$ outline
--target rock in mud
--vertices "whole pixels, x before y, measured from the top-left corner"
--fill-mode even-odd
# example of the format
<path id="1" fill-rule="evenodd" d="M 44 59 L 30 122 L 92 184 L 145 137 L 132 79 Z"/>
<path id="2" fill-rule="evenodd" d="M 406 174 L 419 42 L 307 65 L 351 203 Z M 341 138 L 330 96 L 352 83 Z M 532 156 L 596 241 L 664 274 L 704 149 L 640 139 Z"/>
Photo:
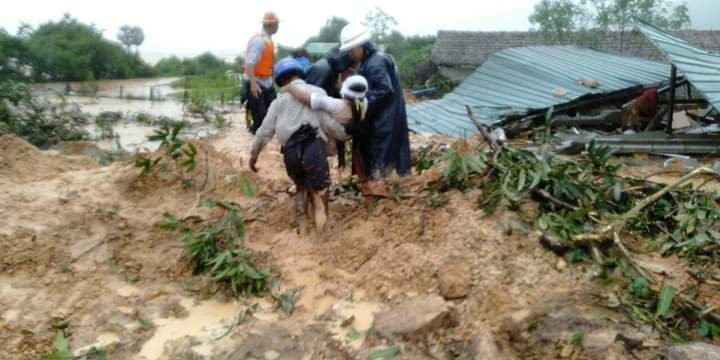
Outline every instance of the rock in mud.
<path id="1" fill-rule="evenodd" d="M 720 347 L 704 343 L 695 342 L 688 344 L 672 346 L 668 352 L 668 360 L 720 360 Z"/>
<path id="2" fill-rule="evenodd" d="M 402 336 L 410 337 L 421 334 L 452 325 L 452 321 L 449 304 L 441 297 L 436 295 L 428 295 L 414 298 L 388 311 L 378 314 L 375 321 L 375 325 L 380 335 L 385 337 Z"/>
<path id="3" fill-rule="evenodd" d="M 472 284 L 472 278 L 470 266 L 464 263 L 449 263 L 439 268 L 437 275 L 440 293 L 445 300 L 460 299 L 467 297 L 470 292 Z"/>
<path id="4" fill-rule="evenodd" d="M 643 343 L 650 337 L 621 316 L 602 308 L 589 305 L 580 304 L 578 300 L 571 302 L 559 301 L 514 313 L 507 318 L 501 329 L 509 335 L 514 351 L 534 357 L 545 358 L 558 357 L 563 354 L 558 352 L 556 344 L 565 344 L 570 339 L 578 335 L 582 335 L 582 356 L 590 359 L 603 358 L 613 348 L 618 344 L 630 348 L 643 347 Z"/>
<path id="5" fill-rule="evenodd" d="M 75 199 L 79 199 L 81 197 L 79 192 L 74 190 L 72 191 L 67 191 L 61 194 L 58 200 L 62 203 L 66 203 Z"/>
<path id="6" fill-rule="evenodd" d="M 160 359 L 161 360 L 183 359 L 190 360 L 205 360 L 205 357 L 197 353 L 193 349 L 193 347 L 201 343 L 195 338 L 188 336 L 172 341 L 168 341 L 164 346 L 164 351 Z"/>
<path id="7" fill-rule="evenodd" d="M 467 353 L 459 358 L 461 360 L 500 360 L 513 358 L 502 353 L 495 337 L 492 333 L 486 332 L 477 335 L 472 340 L 468 349 Z"/>
<path id="8" fill-rule="evenodd" d="M 235 350 L 225 359 L 230 360 L 250 359 L 267 360 L 281 359 L 299 360 L 304 358 L 306 350 L 300 339 L 290 333 L 288 329 L 275 324 L 269 324 L 257 329 L 257 334 L 252 334 L 236 347 Z"/>

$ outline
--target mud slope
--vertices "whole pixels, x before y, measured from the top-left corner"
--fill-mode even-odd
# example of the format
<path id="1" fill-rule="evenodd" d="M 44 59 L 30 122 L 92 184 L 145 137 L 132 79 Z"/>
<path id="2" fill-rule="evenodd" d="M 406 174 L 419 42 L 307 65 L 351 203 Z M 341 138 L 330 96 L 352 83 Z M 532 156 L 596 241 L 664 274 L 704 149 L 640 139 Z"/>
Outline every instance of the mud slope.
<path id="1" fill-rule="evenodd" d="M 332 198 L 330 228 L 323 236 L 300 236 L 292 224 L 290 184 L 285 175 L 277 145 L 273 144 L 261 155 L 259 175 L 248 173 L 244 163 L 252 138 L 237 125 L 216 137 L 198 144 L 200 150 L 198 168 L 184 180 L 160 171 L 142 179 L 133 164 L 117 163 L 102 168 L 81 157 L 62 157 L 38 150 L 13 136 L 0 137 L 0 220 L 0 359 L 32 359 L 51 350 L 57 324 L 65 323 L 72 350 L 81 351 L 94 346 L 105 349 L 111 359 L 318 359 L 364 358 L 377 347 L 396 345 L 402 350 L 398 358 L 471 358 L 479 352 L 497 351 L 498 356 L 551 358 L 559 355 L 570 336 L 580 329 L 596 341 L 577 354 L 581 358 L 604 358 L 608 352 L 624 357 L 629 350 L 619 340 L 600 341 L 603 331 L 633 333 L 645 340 L 652 337 L 628 324 L 623 317 L 594 306 L 592 272 L 582 267 L 568 268 L 538 244 L 536 236 L 513 225 L 519 222 L 514 213 L 505 212 L 485 217 L 478 208 L 479 192 L 449 192 L 438 204 L 421 190 L 440 174 L 436 171 L 396 180 L 397 198 L 368 206 L 351 191 L 337 191 Z M 281 278 L 281 290 L 302 289 L 296 310 L 291 317 L 278 310 L 270 296 L 232 300 L 203 278 L 193 277 L 175 235 L 159 228 L 164 214 L 211 216 L 213 211 L 197 206 L 210 198 L 238 203 L 246 219 L 246 245 Z M 466 295 L 442 305 L 449 321 L 400 337 L 383 338 L 373 325 L 381 314 L 409 300 L 441 293 L 441 282 L 459 281 Z M 240 179 L 247 178 L 258 191 L 255 197 L 245 196 Z M 654 352 L 635 351 L 640 358 L 651 358 Z"/>

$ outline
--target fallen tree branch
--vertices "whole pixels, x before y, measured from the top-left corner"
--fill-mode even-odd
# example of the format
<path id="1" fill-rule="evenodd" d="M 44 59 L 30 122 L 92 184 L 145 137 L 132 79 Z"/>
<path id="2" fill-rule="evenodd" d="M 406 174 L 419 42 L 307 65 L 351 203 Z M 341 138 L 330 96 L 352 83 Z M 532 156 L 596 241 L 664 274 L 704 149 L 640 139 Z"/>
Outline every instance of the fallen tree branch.
<path id="1" fill-rule="evenodd" d="M 546 191 L 542 189 L 534 189 L 533 192 L 551 202 L 564 207 L 570 210 L 576 211 L 580 208 L 576 206 L 562 201 L 554 197 Z"/>
<path id="2" fill-rule="evenodd" d="M 709 168 L 703 167 L 692 171 L 675 182 L 666 186 L 659 191 L 637 203 L 632 209 L 618 218 L 609 225 L 603 228 L 598 232 L 574 236 L 572 240 L 581 240 L 600 241 L 611 238 L 615 232 L 619 233 L 623 230 L 627 222 L 631 219 L 635 218 L 643 209 L 652 204 L 664 196 L 664 195 L 694 178 L 707 175 L 714 176 L 720 178 L 720 173 Z"/>
<path id="3" fill-rule="evenodd" d="M 480 122 L 475 116 L 470 106 L 466 104 L 466 110 L 468 115 L 470 119 L 477 128 L 482 135 L 484 139 L 488 142 L 496 153 L 501 152 L 501 146 L 497 142 L 490 134 L 487 130 L 487 127 Z"/>
<path id="4" fill-rule="evenodd" d="M 579 235 L 572 237 L 576 241 L 588 241 L 601 242 L 612 236 L 614 246 L 615 244 L 629 263 L 638 274 L 644 278 L 651 284 L 656 285 L 660 283 L 650 271 L 637 262 L 620 238 L 619 234 L 625 227 L 627 221 L 635 217 L 646 207 L 660 199 L 669 192 L 696 177 L 706 175 L 712 176 L 720 178 L 720 173 L 708 168 L 698 168 L 679 179 L 675 182 L 666 186 L 659 191 L 641 201 L 629 211 L 610 224 L 602 228 L 599 232 Z M 678 294 L 677 298 L 686 306 L 691 307 L 700 313 L 701 318 L 705 317 L 719 324 L 720 324 L 720 316 L 714 312 L 714 308 L 706 306 L 697 302 L 686 295 L 682 294 Z"/>

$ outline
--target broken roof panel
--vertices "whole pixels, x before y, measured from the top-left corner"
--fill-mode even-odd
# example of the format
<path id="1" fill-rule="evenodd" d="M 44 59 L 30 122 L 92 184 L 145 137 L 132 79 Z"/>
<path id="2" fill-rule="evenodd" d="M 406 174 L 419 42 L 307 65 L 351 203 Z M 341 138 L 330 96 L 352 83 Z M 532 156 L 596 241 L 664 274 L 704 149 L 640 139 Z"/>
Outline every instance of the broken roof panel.
<path id="1" fill-rule="evenodd" d="M 313 42 L 306 44 L 305 49 L 307 53 L 313 56 L 323 56 L 339 45 L 338 43 L 316 42 Z"/>
<path id="2" fill-rule="evenodd" d="M 506 49 L 493 55 L 466 80 L 451 93 L 441 99 L 421 102 L 407 106 L 409 127 L 415 132 L 443 134 L 453 136 L 467 136 L 477 131 L 467 115 L 464 105 L 470 105 L 478 118 L 488 124 L 496 123 L 507 112 L 525 112 L 544 109 L 557 105 L 569 103 L 588 96 L 607 94 L 637 86 L 658 84 L 669 76 L 670 66 L 662 63 L 614 55 L 605 52 L 572 46 L 541 46 Z"/>
<path id="3" fill-rule="evenodd" d="M 660 49 L 660 50 L 711 104 L 718 110 L 720 110 L 720 53 L 708 51 L 695 46 L 686 41 L 675 36 L 640 19 L 635 18 L 636 22 L 643 34 Z"/>

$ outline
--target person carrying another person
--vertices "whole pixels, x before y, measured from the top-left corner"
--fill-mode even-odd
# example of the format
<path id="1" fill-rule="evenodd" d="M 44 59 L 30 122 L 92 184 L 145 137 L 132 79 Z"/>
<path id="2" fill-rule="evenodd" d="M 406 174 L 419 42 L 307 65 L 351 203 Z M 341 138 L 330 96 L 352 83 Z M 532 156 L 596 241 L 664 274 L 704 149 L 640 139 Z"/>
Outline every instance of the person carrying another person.
<path id="1" fill-rule="evenodd" d="M 339 52 L 337 49 L 332 50 L 324 57 L 316 61 L 308 68 L 304 79 L 306 83 L 320 87 L 324 89 L 329 97 L 337 98 L 341 97 L 339 92 L 340 88 L 338 85 L 340 76 L 344 71 L 352 66 L 352 61 L 348 54 Z M 340 169 L 344 169 L 346 165 L 345 153 L 345 143 L 340 141 L 336 143 L 336 148 L 332 149 L 331 155 L 338 153 L 338 164 Z"/>
<path id="2" fill-rule="evenodd" d="M 300 230 L 304 232 L 307 218 L 313 221 L 317 230 L 322 231 L 327 224 L 330 180 L 326 149 L 327 141 L 331 139 L 343 140 L 348 139 L 344 127 L 334 120 L 328 113 L 311 109 L 303 104 L 290 94 L 282 93 L 270 106 L 266 117 L 256 135 L 251 152 L 249 165 L 252 172 L 257 172 L 258 157 L 264 147 L 276 134 L 282 146 L 283 158 L 287 173 L 297 187 L 295 206 Z M 282 59 L 275 67 L 274 74 L 278 86 L 292 85 L 306 92 L 314 94 L 326 94 L 321 88 L 306 84 L 300 77 L 302 73 L 301 65 L 293 59 Z"/>
<path id="3" fill-rule="evenodd" d="M 360 127 L 367 111 L 368 103 L 366 96 L 368 89 L 368 83 L 366 79 L 359 75 L 353 75 L 344 81 L 339 93 L 342 98 L 335 98 L 324 94 L 308 91 L 299 86 L 293 84 L 289 84 L 282 88 L 282 92 L 288 93 L 305 105 L 314 110 L 320 110 L 328 112 L 333 118 L 351 132 L 356 128 Z"/>
<path id="4" fill-rule="evenodd" d="M 271 12 L 266 12 L 262 20 L 263 28 L 262 32 L 251 37 L 248 43 L 245 56 L 246 61 L 245 68 L 245 73 L 248 79 L 247 84 L 249 90 L 247 102 L 247 107 L 252 118 L 252 123 L 250 127 L 250 131 L 253 135 L 261 125 L 263 121 L 271 102 L 277 97 L 274 89 L 272 80 L 275 50 L 272 35 L 276 34 L 279 28 L 279 19 L 275 13 Z"/>
<path id="5" fill-rule="evenodd" d="M 364 131 L 353 133 L 353 171 L 363 183 L 362 191 L 364 196 L 379 197 L 389 196 L 385 178 L 393 168 L 399 176 L 406 175 L 411 167 L 408 124 L 402 87 L 395 63 L 389 56 L 379 53 L 370 41 L 371 36 L 361 24 L 348 24 L 341 32 L 340 52 L 347 52 L 359 68 L 358 73 L 367 79 L 369 86 L 367 94 L 368 105 Z"/>
<path id="6" fill-rule="evenodd" d="M 341 99 L 321 94 L 311 93 L 304 91 L 298 87 L 291 85 L 284 87 L 282 91 L 292 95 L 305 105 L 310 107 L 314 110 L 320 110 L 328 112 L 335 120 L 345 127 L 346 131 L 349 135 L 358 134 L 362 134 L 365 124 L 362 122 L 367 111 L 368 103 L 365 97 L 368 86 L 366 79 L 358 75 L 354 75 L 346 79 L 343 83 L 340 92 Z M 333 156 L 336 150 L 339 157 L 339 166 L 342 170 L 345 166 L 345 151 L 344 142 L 338 141 L 337 143 L 331 140 L 328 144 L 328 155 Z"/>

